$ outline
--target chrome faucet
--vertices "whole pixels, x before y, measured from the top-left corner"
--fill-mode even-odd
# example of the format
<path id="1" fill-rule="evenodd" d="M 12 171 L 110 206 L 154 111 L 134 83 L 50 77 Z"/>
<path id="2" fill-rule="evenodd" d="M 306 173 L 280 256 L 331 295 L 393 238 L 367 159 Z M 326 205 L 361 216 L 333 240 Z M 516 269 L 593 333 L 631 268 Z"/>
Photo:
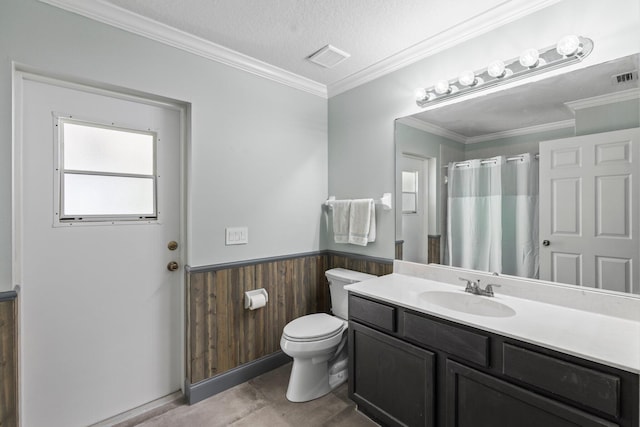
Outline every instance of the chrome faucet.
<path id="1" fill-rule="evenodd" d="M 466 282 L 466 286 L 464 290 L 465 292 L 474 294 L 478 294 L 479 284 L 478 282 L 468 279 L 460 277 L 459 276 L 459 280 L 464 281 Z"/>
<path id="2" fill-rule="evenodd" d="M 466 282 L 465 292 L 470 293 L 476 295 L 492 297 L 494 296 L 494 292 L 493 287 L 500 287 L 501 285 L 492 284 L 488 284 L 483 290 L 479 284 L 479 280 L 475 281 L 468 279 L 459 277 L 459 280 Z"/>

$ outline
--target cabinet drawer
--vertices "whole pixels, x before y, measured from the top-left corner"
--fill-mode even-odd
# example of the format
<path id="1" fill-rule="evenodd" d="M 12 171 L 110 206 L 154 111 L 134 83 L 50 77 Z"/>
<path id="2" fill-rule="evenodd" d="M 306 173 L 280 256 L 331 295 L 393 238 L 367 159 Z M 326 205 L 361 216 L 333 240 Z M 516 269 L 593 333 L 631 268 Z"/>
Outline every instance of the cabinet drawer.
<path id="1" fill-rule="evenodd" d="M 505 343 L 503 347 L 503 374 L 538 388 L 618 418 L 620 414 L 620 377 L 591 369 Z"/>
<path id="2" fill-rule="evenodd" d="M 360 321 L 387 331 L 392 332 L 396 332 L 396 308 L 384 304 L 358 297 L 353 295 L 349 295 L 349 318 Z"/>
<path id="3" fill-rule="evenodd" d="M 481 334 L 473 332 L 457 327 L 438 322 L 409 312 L 404 312 L 403 320 L 404 322 L 404 337 L 418 343 L 423 344 L 429 347 L 438 349 L 457 357 L 479 365 L 484 367 L 488 366 L 488 360 L 489 338 Z"/>
<path id="4" fill-rule="evenodd" d="M 446 363 L 445 426 L 470 427 L 486 426 L 551 427 L 618 427 L 619 425 L 602 418 L 527 390 L 448 359 Z"/>

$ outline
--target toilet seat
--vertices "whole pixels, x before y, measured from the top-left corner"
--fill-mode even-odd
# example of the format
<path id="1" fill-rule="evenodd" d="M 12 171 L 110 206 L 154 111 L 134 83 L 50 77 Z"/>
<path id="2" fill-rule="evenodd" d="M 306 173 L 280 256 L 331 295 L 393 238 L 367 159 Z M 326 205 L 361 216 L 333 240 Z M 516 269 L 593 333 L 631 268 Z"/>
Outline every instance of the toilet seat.
<path id="1" fill-rule="evenodd" d="M 283 334 L 283 338 L 293 342 L 306 342 L 323 340 L 333 337 L 342 333 L 346 326 L 346 322 L 339 318 L 323 313 L 317 313 L 300 317 L 290 322 L 284 327 Z"/>

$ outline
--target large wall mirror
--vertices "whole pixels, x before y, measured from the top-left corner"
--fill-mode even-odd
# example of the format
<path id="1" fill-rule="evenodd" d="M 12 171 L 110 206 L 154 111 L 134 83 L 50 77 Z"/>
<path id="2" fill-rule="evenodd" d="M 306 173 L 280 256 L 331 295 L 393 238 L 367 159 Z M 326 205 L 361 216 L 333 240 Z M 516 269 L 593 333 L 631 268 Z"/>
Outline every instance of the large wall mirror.
<path id="1" fill-rule="evenodd" d="M 638 76 L 640 53 L 454 103 L 432 108 L 411 116 L 397 119 L 395 125 L 396 171 L 396 258 L 421 263 L 431 262 L 619 292 L 640 294 L 640 106 Z"/>

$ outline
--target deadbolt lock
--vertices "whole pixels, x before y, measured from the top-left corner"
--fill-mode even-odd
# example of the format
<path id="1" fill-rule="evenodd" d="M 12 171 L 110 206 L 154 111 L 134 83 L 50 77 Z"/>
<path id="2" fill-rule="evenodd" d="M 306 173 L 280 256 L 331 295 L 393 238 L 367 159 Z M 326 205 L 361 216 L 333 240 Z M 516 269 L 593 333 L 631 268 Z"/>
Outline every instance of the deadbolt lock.
<path id="1" fill-rule="evenodd" d="M 167 246 L 169 250 L 173 251 L 177 249 L 178 247 L 178 243 L 175 241 L 170 241 Z"/>
<path id="2" fill-rule="evenodd" d="M 179 264 L 177 262 L 173 261 L 172 261 L 167 264 L 167 269 L 170 271 L 175 271 L 179 268 Z"/>

